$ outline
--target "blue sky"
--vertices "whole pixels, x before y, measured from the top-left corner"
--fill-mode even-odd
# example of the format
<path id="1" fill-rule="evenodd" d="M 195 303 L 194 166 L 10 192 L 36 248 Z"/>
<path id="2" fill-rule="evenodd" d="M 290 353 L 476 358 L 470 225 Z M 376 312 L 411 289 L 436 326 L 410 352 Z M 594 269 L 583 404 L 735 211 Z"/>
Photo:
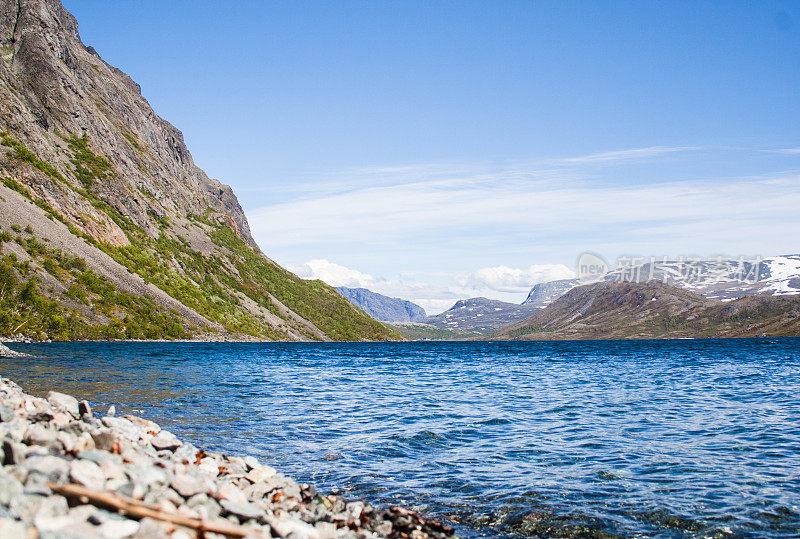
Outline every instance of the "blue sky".
<path id="1" fill-rule="evenodd" d="M 97 1 L 63 0 L 78 19 L 82 38 L 109 62 L 130 74 L 158 113 L 181 129 L 198 166 L 233 187 L 250 219 L 257 241 L 268 255 L 305 276 L 320 276 L 335 284 L 362 284 L 381 292 L 416 300 L 432 311 L 442 310 L 459 297 L 481 295 L 520 302 L 534 281 L 568 275 L 578 253 L 589 248 L 613 260 L 617 255 L 769 255 L 800 250 L 800 2 L 309 2 Z"/>

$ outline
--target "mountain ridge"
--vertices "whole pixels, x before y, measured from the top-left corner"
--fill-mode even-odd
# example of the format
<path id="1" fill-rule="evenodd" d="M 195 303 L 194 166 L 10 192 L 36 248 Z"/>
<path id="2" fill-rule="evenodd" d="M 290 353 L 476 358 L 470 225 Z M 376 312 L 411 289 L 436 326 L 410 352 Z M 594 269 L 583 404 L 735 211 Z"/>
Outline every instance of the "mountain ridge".
<path id="1" fill-rule="evenodd" d="M 56 0 L 0 0 L 0 166 L 0 210 L 0 334 L 23 333 L 35 338 L 182 338 L 202 336 L 217 339 L 353 340 L 401 338 L 396 333 L 363 314 L 322 281 L 304 281 L 273 262 L 262 253 L 252 237 L 247 219 L 231 188 L 211 178 L 196 166 L 179 130 L 155 113 L 134 81 L 81 42 L 76 19 Z"/>
<path id="2" fill-rule="evenodd" d="M 449 309 L 439 314 L 424 318 L 421 323 L 441 328 L 463 331 L 475 331 L 487 333 L 524 318 L 538 308 L 534 306 L 516 304 L 482 297 L 459 300 Z"/>
<path id="3" fill-rule="evenodd" d="M 800 336 L 800 295 L 773 296 L 763 295 L 751 295 L 725 302 L 709 298 L 698 293 L 658 281 L 649 281 L 644 283 L 624 282 L 601 282 L 575 287 L 529 318 L 504 328 L 492 335 L 492 339 L 505 340 L 620 339 L 625 338 L 699 338 L 777 336 Z"/>
<path id="4" fill-rule="evenodd" d="M 426 317 L 425 310 L 420 306 L 408 300 L 386 296 L 364 288 L 353 288 L 340 286 L 335 289 L 354 305 L 360 308 L 377 320 L 383 322 L 404 323 L 417 322 Z"/>

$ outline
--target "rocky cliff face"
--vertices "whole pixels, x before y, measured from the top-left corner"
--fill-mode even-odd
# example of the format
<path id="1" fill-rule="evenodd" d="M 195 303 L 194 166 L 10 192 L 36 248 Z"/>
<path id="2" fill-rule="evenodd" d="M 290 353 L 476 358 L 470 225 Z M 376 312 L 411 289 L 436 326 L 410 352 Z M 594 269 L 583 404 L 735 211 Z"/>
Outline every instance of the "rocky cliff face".
<path id="1" fill-rule="evenodd" d="M 18 329 L 41 335 L 112 337 L 142 336 L 134 323 L 145 309 L 171 316 L 183 330 L 172 327 L 171 336 L 205 333 L 246 335 L 253 338 L 320 339 L 392 338 L 394 334 L 353 308 L 331 288 L 319 283 L 303 281 L 262 256 L 252 237 L 244 214 L 231 188 L 209 177 L 195 165 L 179 130 L 158 116 L 141 94 L 140 87 L 123 72 L 103 61 L 95 50 L 82 44 L 76 21 L 57 0 L 0 0 L 0 179 L 0 220 L 3 260 L 13 286 L 0 294 L 0 305 L 34 278 L 40 299 L 57 302 L 61 310 L 30 299 L 30 310 L 10 308 L 5 317 L 0 306 L 0 333 Z M 58 314 L 71 329 L 47 329 L 48 320 Z M 87 285 L 86 271 L 114 287 Z M 40 323 L 24 323 L 25 313 L 41 315 Z M 159 324 L 150 336 L 164 336 L 163 324 Z M 79 262 L 66 262 L 76 252 Z M 104 327 L 100 334 L 91 333 L 92 328 Z M 101 313 L 96 304 L 105 302 Z"/>
<path id="2" fill-rule="evenodd" d="M 0 156 L 0 166 L 33 188 L 54 208 L 70 218 L 76 226 L 97 240 L 117 245 L 130 244 L 124 231 L 76 191 L 83 188 L 91 190 L 152 237 L 158 237 L 160 220 L 180 215 L 202 214 L 209 209 L 229 217 L 232 228 L 250 245 L 256 248 L 242 209 L 229 187 L 209 178 L 194 163 L 180 131 L 157 115 L 140 92 L 140 87 L 121 71 L 105 63 L 95 51 L 81 42 L 76 21 L 57 0 L 0 0 L 0 34 L 3 60 L 0 64 L 0 75 L 6 83 L 0 87 L 3 110 L 0 127 L 43 161 L 53 166 L 70 184 L 62 186 L 52 175 L 31 173 L 24 163 L 4 155 Z M 107 157 L 111 165 L 100 178 L 77 178 L 73 168 L 70 140 L 84 138 L 93 153 Z"/>
<path id="3" fill-rule="evenodd" d="M 426 317 L 425 309 L 410 301 L 391 297 L 376 293 L 364 288 L 336 287 L 337 291 L 349 301 L 377 320 L 385 322 L 404 323 L 418 322 Z"/>
<path id="4" fill-rule="evenodd" d="M 541 283 L 534 285 L 526 299 L 522 304 L 538 308 L 544 308 L 566 292 L 580 284 L 579 279 L 566 279 Z"/>

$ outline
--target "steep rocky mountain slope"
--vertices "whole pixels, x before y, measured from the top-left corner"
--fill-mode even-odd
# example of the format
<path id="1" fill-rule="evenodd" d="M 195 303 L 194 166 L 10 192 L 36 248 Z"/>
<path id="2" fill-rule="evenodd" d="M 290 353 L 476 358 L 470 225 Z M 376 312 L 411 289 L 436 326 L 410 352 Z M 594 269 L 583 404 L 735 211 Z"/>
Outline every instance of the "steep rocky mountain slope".
<path id="1" fill-rule="evenodd" d="M 410 301 L 391 297 L 376 293 L 364 288 L 337 287 L 336 290 L 352 303 L 377 320 L 384 322 L 407 323 L 419 321 L 426 317 L 425 309 Z"/>
<path id="2" fill-rule="evenodd" d="M 353 340 L 398 338 L 397 334 L 365 315 L 325 283 L 300 279 L 263 256 L 251 235 L 245 216 L 231 188 L 209 177 L 195 165 L 180 132 L 152 110 L 136 83 L 81 42 L 76 21 L 57 0 L 0 0 L 0 246 L 0 334 L 20 333 L 39 338 L 169 338 L 208 335 L 214 338 Z"/>
<path id="3" fill-rule="evenodd" d="M 566 279 L 541 283 L 534 285 L 529 294 L 522 304 L 538 308 L 544 308 L 566 292 L 581 283 L 578 279 Z"/>
<path id="4" fill-rule="evenodd" d="M 426 317 L 421 323 L 441 328 L 445 328 L 462 331 L 475 331 L 485 333 L 490 332 L 525 318 L 537 310 L 537 307 L 529 305 L 520 305 L 481 297 L 462 300 L 457 302 L 448 310 L 440 314 Z"/>
<path id="5" fill-rule="evenodd" d="M 775 296 L 752 295 L 725 302 L 708 298 L 698 293 L 657 281 L 650 281 L 645 283 L 619 282 L 601 282 L 573 288 L 544 309 L 537 312 L 525 320 L 504 328 L 493 335 L 493 338 L 523 340 L 715 337 L 800 336 L 800 295 Z"/>

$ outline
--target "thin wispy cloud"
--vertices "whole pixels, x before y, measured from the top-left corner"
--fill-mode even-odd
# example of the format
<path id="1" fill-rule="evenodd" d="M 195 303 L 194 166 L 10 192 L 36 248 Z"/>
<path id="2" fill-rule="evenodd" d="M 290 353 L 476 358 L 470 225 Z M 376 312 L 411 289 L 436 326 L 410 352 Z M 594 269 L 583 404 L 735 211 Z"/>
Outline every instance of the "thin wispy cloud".
<path id="1" fill-rule="evenodd" d="M 693 147 L 689 146 L 683 147 L 653 146 L 654 147 L 639 148 L 615 151 L 604 152 L 575 157 L 565 158 L 553 160 L 553 163 L 562 164 L 579 164 L 602 163 L 614 162 L 635 159 L 646 159 L 666 154 L 681 152 L 701 150 L 701 147 Z"/>
<path id="2" fill-rule="evenodd" d="M 247 212 L 253 233 L 265 251 L 303 276 L 312 274 L 329 282 L 347 282 L 406 299 L 448 301 L 477 294 L 516 302 L 537 279 L 537 268 L 557 268 L 545 279 L 567 278 L 575 258 L 584 249 L 595 249 L 610 257 L 625 253 L 652 255 L 708 254 L 720 252 L 770 254 L 798 249 L 787 238 L 800 236 L 800 175 L 792 171 L 757 174 L 654 181 L 624 181 L 625 174 L 663 176 L 663 157 L 676 156 L 704 160 L 702 148 L 655 146 L 558 159 L 532 160 L 529 164 L 465 165 L 451 168 L 431 164 L 359 169 L 359 176 L 313 193 L 305 190 L 300 197 L 275 203 Z M 335 261 L 334 266 L 304 267 L 320 257 Z M 418 278 L 402 278 L 400 274 L 417 271 Z M 677 168 L 691 166 L 691 160 Z"/>

